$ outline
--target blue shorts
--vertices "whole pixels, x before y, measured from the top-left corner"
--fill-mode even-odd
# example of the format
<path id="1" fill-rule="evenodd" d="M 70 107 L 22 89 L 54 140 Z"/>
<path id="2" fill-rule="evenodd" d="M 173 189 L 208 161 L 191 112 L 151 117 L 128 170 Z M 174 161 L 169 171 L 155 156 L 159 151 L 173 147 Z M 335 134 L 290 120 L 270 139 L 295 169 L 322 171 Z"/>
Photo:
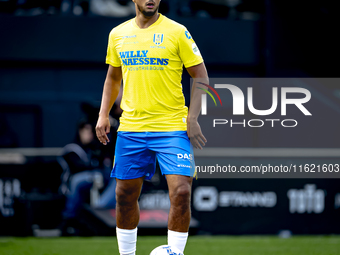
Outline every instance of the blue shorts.
<path id="1" fill-rule="evenodd" d="M 116 144 L 114 165 L 110 176 L 119 179 L 133 179 L 143 177 L 147 180 L 151 179 L 155 172 L 157 158 L 162 174 L 168 175 L 169 174 L 174 175 L 193 176 L 195 168 L 192 147 L 186 131 L 160 132 L 131 132 L 119 131 L 118 134 Z"/>

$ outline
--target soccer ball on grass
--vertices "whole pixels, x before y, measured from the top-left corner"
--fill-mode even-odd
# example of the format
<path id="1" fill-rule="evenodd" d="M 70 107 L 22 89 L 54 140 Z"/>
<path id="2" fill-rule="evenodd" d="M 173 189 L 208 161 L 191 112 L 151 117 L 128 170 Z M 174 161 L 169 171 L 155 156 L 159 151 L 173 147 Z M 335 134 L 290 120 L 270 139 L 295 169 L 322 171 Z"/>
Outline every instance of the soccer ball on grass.
<path id="1" fill-rule="evenodd" d="M 168 245 L 162 245 L 155 248 L 155 249 L 151 251 L 150 255 L 184 255 L 180 250 L 174 247 L 172 247 Z"/>

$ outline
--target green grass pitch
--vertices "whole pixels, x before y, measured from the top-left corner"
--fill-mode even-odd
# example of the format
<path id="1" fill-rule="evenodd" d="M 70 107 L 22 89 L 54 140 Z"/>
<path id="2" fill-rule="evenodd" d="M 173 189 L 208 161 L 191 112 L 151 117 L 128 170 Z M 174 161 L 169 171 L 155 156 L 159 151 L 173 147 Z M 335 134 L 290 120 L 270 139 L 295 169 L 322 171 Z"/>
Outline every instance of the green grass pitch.
<path id="1" fill-rule="evenodd" d="M 192 255 L 196 254 L 205 255 L 223 254 L 230 255 L 340 255 L 340 236 L 296 236 L 286 239 L 282 239 L 275 236 L 190 236 L 186 248 L 185 255 Z M 20 238 L 2 237 L 0 240 L 0 254 L 3 255 L 99 255 L 118 255 L 117 241 L 115 237 L 92 237 L 86 238 L 82 237 L 42 238 Z M 137 243 L 137 255 L 148 255 L 153 248 L 166 243 L 166 236 L 139 236 Z"/>

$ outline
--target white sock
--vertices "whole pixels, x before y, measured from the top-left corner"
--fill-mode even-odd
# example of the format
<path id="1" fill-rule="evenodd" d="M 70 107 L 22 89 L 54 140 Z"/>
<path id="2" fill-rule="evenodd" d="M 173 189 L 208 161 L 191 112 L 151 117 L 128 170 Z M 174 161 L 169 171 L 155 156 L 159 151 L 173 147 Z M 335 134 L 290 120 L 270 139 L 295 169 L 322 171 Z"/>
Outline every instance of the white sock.
<path id="1" fill-rule="evenodd" d="M 183 232 L 179 232 L 168 230 L 168 245 L 171 246 L 175 247 L 181 251 L 183 253 L 185 248 L 188 236 L 188 232 L 184 233 Z"/>
<path id="2" fill-rule="evenodd" d="M 131 230 L 123 229 L 119 229 L 117 226 L 116 228 L 116 232 L 118 244 L 119 251 L 120 255 L 135 255 L 136 250 L 137 234 L 137 228 Z"/>

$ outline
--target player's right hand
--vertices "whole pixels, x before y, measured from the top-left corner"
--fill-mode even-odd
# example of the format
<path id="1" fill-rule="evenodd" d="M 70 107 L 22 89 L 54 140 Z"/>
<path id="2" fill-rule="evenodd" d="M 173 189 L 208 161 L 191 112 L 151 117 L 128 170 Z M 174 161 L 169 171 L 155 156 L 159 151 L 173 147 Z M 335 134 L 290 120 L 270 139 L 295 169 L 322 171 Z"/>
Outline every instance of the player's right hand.
<path id="1" fill-rule="evenodd" d="M 102 144 L 107 145 L 108 142 L 110 142 L 108 137 L 107 135 L 110 131 L 110 122 L 109 117 L 99 116 L 96 127 L 96 133 L 97 137 Z"/>

